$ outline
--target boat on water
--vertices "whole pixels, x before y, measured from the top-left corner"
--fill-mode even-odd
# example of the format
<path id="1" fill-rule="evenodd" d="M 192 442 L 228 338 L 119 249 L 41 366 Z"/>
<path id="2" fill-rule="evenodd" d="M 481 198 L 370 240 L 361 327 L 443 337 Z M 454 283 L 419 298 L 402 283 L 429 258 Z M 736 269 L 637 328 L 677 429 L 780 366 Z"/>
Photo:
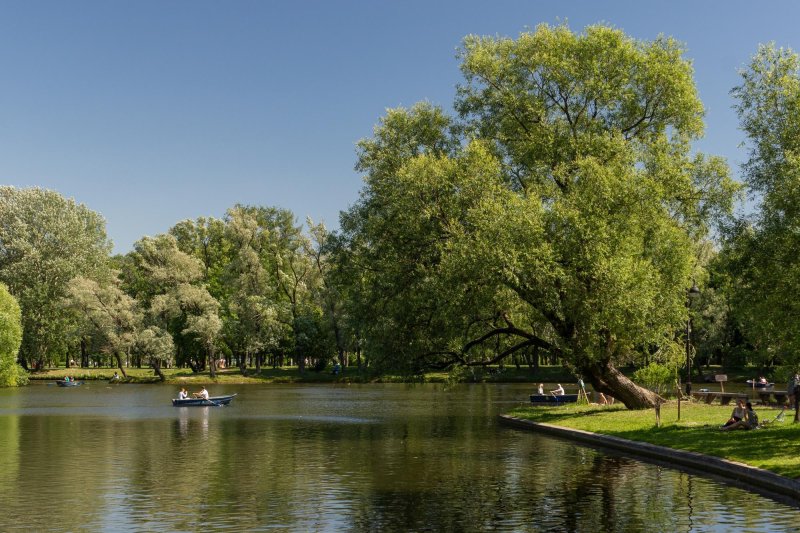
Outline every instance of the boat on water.
<path id="1" fill-rule="evenodd" d="M 237 394 L 231 394 L 233 395 L 210 397 L 208 399 L 200 398 L 172 399 L 173 406 L 217 406 L 228 405 Z"/>
<path id="2" fill-rule="evenodd" d="M 538 404 L 552 404 L 573 403 L 577 402 L 578 394 L 551 395 L 543 394 L 531 394 L 530 399 L 531 403 Z"/>
<path id="3" fill-rule="evenodd" d="M 774 383 L 767 382 L 763 382 L 759 380 L 755 380 L 751 379 L 746 381 L 746 382 L 750 387 L 761 388 L 765 388 L 774 386 Z"/>
<path id="4" fill-rule="evenodd" d="M 62 387 L 66 387 L 79 386 L 83 384 L 83 382 L 79 381 L 70 380 L 70 381 L 61 380 L 57 380 L 55 383 L 59 386 Z"/>

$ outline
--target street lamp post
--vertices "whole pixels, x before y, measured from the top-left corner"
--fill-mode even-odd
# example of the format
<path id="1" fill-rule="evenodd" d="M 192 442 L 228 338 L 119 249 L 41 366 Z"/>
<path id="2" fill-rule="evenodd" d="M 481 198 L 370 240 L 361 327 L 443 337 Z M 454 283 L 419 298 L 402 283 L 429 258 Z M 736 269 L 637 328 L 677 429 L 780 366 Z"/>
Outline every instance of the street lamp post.
<path id="1" fill-rule="evenodd" d="M 691 377 L 691 355 L 690 348 L 691 326 L 691 315 L 687 316 L 686 329 L 686 395 L 690 397 L 692 388 Z M 692 287 L 687 290 L 687 308 L 690 312 L 692 301 L 700 295 L 700 289 L 693 283 Z"/>

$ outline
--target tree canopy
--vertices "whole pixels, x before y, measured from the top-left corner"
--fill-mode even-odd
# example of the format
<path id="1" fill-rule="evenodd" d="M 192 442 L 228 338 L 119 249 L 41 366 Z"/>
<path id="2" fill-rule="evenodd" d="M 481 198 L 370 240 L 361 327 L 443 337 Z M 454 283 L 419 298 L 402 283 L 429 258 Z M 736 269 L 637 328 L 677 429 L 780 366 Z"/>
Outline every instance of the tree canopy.
<path id="1" fill-rule="evenodd" d="M 633 408 L 653 404 L 655 396 L 633 384 L 613 367 L 638 350 L 654 350 L 674 342 L 675 328 L 686 319 L 685 295 L 693 274 L 696 239 L 705 234 L 712 215 L 730 210 L 734 188 L 721 159 L 690 154 L 690 142 L 702 132 L 702 109 L 682 47 L 673 40 L 638 41 L 606 26 L 593 26 L 576 35 L 565 26 L 542 26 L 515 39 L 467 37 L 461 53 L 465 82 L 459 89 L 455 118 L 428 104 L 390 111 L 376 129 L 374 137 L 360 142 L 358 168 L 366 173 L 361 199 L 341 220 L 352 262 L 360 267 L 372 292 L 354 310 L 370 317 L 367 341 L 386 356 L 419 366 L 460 364 L 487 365 L 519 350 L 538 348 L 558 354 L 600 391 L 611 393 Z"/>
<path id="2" fill-rule="evenodd" d="M 63 197 L 56 192 L 37 188 L 25 189 L 4 186 L 0 188 L 0 281 L 4 282 L 18 301 L 22 311 L 23 333 L 20 362 L 32 361 L 41 365 L 47 357 L 57 361 L 67 352 L 68 333 L 72 326 L 62 307 L 69 281 L 76 276 L 96 276 L 107 267 L 111 244 L 105 234 L 105 222 L 101 216 L 84 205 Z"/>

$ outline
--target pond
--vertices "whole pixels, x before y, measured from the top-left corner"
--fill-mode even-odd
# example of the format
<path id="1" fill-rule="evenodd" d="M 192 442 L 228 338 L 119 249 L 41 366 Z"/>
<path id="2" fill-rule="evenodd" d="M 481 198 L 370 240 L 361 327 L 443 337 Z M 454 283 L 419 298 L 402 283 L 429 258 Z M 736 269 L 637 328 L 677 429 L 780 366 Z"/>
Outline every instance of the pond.
<path id="1" fill-rule="evenodd" d="M 561 440 L 500 426 L 496 415 L 526 401 L 531 385 L 462 385 L 449 390 L 437 385 L 262 385 L 209 387 L 211 394 L 239 393 L 228 407 L 171 407 L 176 387 L 153 385 L 113 385 L 90 382 L 82 387 L 66 388 L 36 384 L 17 390 L 0 390 L 0 505 L 6 518 L 2 530 L 99 531 L 547 531 L 787 531 L 800 524 L 800 509 L 710 479 L 602 452 Z"/>

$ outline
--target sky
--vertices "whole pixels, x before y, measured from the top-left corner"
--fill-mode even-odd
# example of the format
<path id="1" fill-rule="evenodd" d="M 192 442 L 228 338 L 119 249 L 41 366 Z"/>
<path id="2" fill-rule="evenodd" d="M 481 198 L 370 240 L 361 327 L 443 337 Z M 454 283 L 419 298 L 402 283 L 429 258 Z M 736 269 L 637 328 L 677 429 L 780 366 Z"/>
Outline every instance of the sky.
<path id="1" fill-rule="evenodd" d="M 638 39 L 651 40 L 664 33 L 684 42 L 693 64 L 699 93 L 706 109 L 706 134 L 695 149 L 727 158 L 735 173 L 747 155 L 729 91 L 740 82 L 738 72 L 763 42 L 800 50 L 800 3 L 789 1 L 581 1 L 463 0 L 347 1 L 57 0 L 0 1 L 0 184 L 53 189 L 104 215 L 116 253 L 126 253 L 142 236 L 163 233 L 180 220 L 205 216 L 221 217 L 236 203 L 290 208 L 301 224 L 307 216 L 336 230 L 339 213 L 357 201 L 363 178 L 354 170 L 357 140 L 368 137 L 387 109 L 427 101 L 450 110 L 461 75 L 456 53 L 467 34 L 514 37 L 541 24 L 566 22 L 575 31 L 594 23 L 607 23 Z"/>

